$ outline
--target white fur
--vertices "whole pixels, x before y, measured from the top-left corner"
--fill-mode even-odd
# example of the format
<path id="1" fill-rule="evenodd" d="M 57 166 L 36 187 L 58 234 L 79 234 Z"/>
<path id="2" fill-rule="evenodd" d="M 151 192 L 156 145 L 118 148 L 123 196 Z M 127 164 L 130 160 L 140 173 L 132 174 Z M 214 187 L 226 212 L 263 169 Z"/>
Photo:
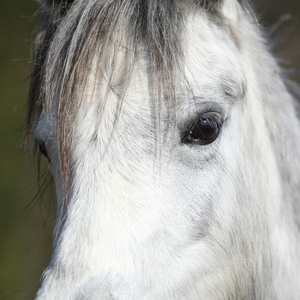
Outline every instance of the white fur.
<path id="1" fill-rule="evenodd" d="M 90 103 L 81 109 L 77 120 L 72 152 L 73 182 L 65 217 L 58 215 L 53 256 L 37 298 L 42 299 L 250 299 L 297 299 L 300 295 L 299 234 L 292 219 L 292 205 L 285 196 L 271 131 L 274 121 L 287 114 L 294 139 L 300 140 L 300 133 L 291 98 L 278 75 L 272 75 L 278 67 L 265 48 L 254 27 L 247 18 L 239 18 L 242 9 L 233 1 L 227 0 L 222 9 L 229 22 L 225 28 L 213 22 L 205 12 L 188 13 L 185 31 L 185 77 L 191 89 L 187 89 L 183 81 L 178 81 L 175 135 L 173 133 L 174 115 L 167 103 L 163 104 L 161 134 L 159 136 L 154 112 L 159 107 L 154 94 L 149 89 L 151 83 L 146 75 L 146 63 L 142 55 L 136 65 L 117 125 L 113 126 L 120 102 L 120 95 L 111 93 L 96 138 L 90 143 L 98 124 L 99 110 L 107 82 L 97 81 L 96 92 L 92 92 L 95 73 L 90 76 L 90 87 L 85 96 Z M 219 106 L 224 122 L 220 135 L 214 143 L 204 146 L 181 143 L 181 130 L 189 127 L 204 110 L 209 110 L 212 105 Z M 52 160 L 52 172 L 57 185 L 59 208 L 62 204 L 61 176 L 58 168 L 54 124 L 57 116 L 43 113 L 35 132 L 39 139 L 46 140 L 49 154 Z M 240 24 L 234 33 L 238 41 L 233 40 L 230 25 Z M 162 139 L 160 159 L 158 153 L 158 139 Z M 297 165 L 299 159 L 291 156 Z"/>

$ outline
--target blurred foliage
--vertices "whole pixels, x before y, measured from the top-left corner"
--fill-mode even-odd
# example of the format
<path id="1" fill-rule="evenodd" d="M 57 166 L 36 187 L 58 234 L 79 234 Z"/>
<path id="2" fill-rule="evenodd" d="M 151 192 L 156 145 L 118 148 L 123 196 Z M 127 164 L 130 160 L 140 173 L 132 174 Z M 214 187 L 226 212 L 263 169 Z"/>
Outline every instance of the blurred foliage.
<path id="1" fill-rule="evenodd" d="M 289 77 L 300 84 L 300 77 L 299 73 L 300 67 L 300 57 L 299 53 L 300 45 L 300 0 L 288 0 L 284 1 L 276 0 L 251 0 L 257 13 L 259 22 L 269 31 L 272 30 L 274 33 L 270 36 L 273 46 L 272 48 L 273 52 L 279 60 L 281 66 L 288 71 Z"/>
<path id="2" fill-rule="evenodd" d="M 0 226 L 0 299 L 33 299 L 39 284 L 39 279 L 48 262 L 51 251 L 51 238 L 52 226 L 50 220 L 54 217 L 49 215 L 54 210 L 44 207 L 52 202 L 39 201 L 39 197 L 35 197 L 38 191 L 37 170 L 31 152 L 26 159 L 24 154 L 23 141 L 24 123 L 29 82 L 34 35 L 35 30 L 40 14 L 37 10 L 37 4 L 33 1 L 17 0 L 13 1 L 0 1 L 0 33 L 1 38 L 0 49 L 0 88 L 1 92 L 0 113 Z M 44 166 L 42 172 L 46 172 L 48 168 Z M 49 194 L 45 196 L 45 200 L 50 199 Z M 36 13 L 36 17 L 32 16 Z"/>
<path id="3" fill-rule="evenodd" d="M 1 91 L 0 114 L 0 227 L 0 299 L 33 299 L 40 283 L 40 277 L 48 262 L 51 252 L 51 239 L 54 214 L 55 200 L 50 191 L 45 194 L 42 201 L 36 196 L 38 189 L 37 170 L 32 153 L 25 157 L 23 149 L 23 139 L 24 123 L 29 82 L 34 35 L 39 18 L 41 14 L 34 0 L 21 0 L 7 1 L 1 0 L 0 5 L 0 31 L 1 35 L 0 52 L 0 87 Z M 296 0 L 254 0 L 256 9 L 263 25 L 269 26 L 277 20 L 282 13 L 291 13 L 295 18 L 299 17 L 300 2 Z M 300 47 L 299 38 L 291 37 L 284 44 L 291 53 L 298 54 Z M 284 64 L 290 68 L 300 68 L 300 63 L 296 55 L 285 55 Z M 42 167 L 42 172 L 47 173 L 47 165 Z M 294 30 L 298 31 L 298 35 L 293 35 L 299 37 L 299 26 Z"/>

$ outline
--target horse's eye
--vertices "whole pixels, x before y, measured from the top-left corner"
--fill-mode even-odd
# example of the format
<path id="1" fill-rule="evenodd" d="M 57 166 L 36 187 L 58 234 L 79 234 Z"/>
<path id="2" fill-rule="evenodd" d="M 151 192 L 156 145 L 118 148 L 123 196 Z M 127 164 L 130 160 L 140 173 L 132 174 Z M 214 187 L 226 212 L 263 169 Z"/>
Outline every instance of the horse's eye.
<path id="1" fill-rule="evenodd" d="M 188 135 L 184 140 L 185 143 L 193 143 L 201 145 L 206 145 L 212 143 L 217 137 L 219 133 L 221 125 L 218 121 L 212 118 L 205 118 L 205 117 L 197 120 L 192 126 Z"/>
<path id="2" fill-rule="evenodd" d="M 39 142 L 38 146 L 39 144 L 39 149 L 40 151 L 48 160 L 50 163 L 50 159 L 49 157 L 44 143 L 41 143 Z"/>

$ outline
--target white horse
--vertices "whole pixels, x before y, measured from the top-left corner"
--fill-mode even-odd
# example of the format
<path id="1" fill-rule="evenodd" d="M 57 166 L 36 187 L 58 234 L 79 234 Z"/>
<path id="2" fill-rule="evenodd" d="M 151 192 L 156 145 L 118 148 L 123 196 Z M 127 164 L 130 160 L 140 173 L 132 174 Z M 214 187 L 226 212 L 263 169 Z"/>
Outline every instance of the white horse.
<path id="1" fill-rule="evenodd" d="M 243 0 L 108 0 L 45 1 L 41 2 L 44 14 L 37 39 L 35 67 L 33 73 L 28 118 L 28 131 L 38 115 L 33 131 L 42 151 L 49 158 L 51 171 L 56 183 L 58 205 L 53 254 L 37 296 L 40 299 L 300 299 L 300 205 L 299 201 L 300 147 L 300 129 L 295 107 L 296 102 L 289 92 L 280 68 L 268 49 L 249 5 Z"/>

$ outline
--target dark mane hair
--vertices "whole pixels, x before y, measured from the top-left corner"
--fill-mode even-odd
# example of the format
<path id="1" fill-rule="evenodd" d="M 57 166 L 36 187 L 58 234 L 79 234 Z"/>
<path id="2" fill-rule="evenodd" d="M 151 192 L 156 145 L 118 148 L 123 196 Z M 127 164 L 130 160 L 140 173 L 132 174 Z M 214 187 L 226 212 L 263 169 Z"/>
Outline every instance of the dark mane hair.
<path id="1" fill-rule="evenodd" d="M 68 154 L 72 138 L 74 120 L 83 100 L 82 94 L 87 82 L 88 76 L 92 61 L 96 55 L 97 68 L 102 69 L 106 56 L 111 55 L 107 89 L 102 107 L 104 111 L 114 70 L 114 62 L 122 43 L 130 50 L 129 70 L 131 70 L 140 45 L 147 51 L 149 63 L 153 72 L 157 90 L 157 96 L 160 102 L 163 95 L 168 94 L 175 102 L 174 89 L 174 70 L 178 67 L 182 53 L 181 33 L 183 26 L 184 8 L 204 9 L 213 14 L 217 12 L 218 3 L 222 0 L 82 0 L 66 1 L 43 0 L 41 4 L 44 11 L 36 40 L 35 59 L 32 75 L 26 122 L 26 131 L 25 144 L 28 145 L 33 125 L 44 106 L 48 108 L 54 105 L 58 113 L 57 136 L 58 147 L 61 171 L 65 180 L 65 191 L 68 185 L 70 158 Z M 131 71 L 129 71 L 128 78 L 129 81 Z"/>

